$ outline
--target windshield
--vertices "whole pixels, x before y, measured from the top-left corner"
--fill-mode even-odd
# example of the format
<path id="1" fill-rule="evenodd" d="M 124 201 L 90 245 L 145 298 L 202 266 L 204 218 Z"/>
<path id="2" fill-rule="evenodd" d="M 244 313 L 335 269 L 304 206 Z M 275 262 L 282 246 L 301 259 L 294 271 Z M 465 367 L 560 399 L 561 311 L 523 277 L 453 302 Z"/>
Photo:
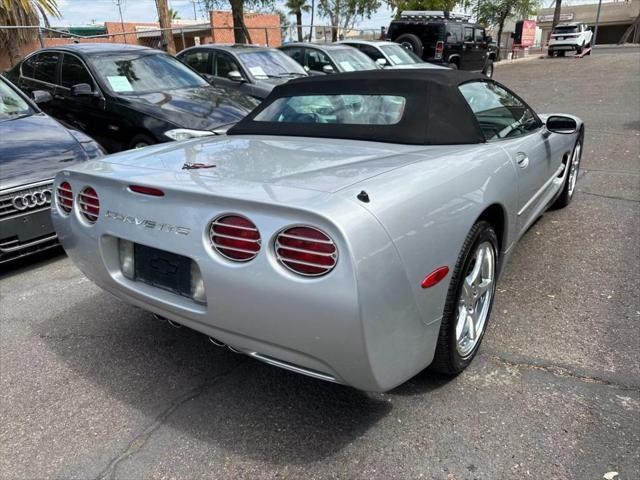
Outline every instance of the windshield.
<path id="1" fill-rule="evenodd" d="M 578 27 L 576 26 L 558 26 L 553 30 L 553 34 L 564 34 L 575 33 L 579 33 Z"/>
<path id="2" fill-rule="evenodd" d="M 34 113 L 29 104 L 6 83 L 4 81 L 0 81 L 0 121 L 3 121 Z"/>
<path id="3" fill-rule="evenodd" d="M 251 75 L 257 78 L 279 78 L 297 76 L 308 76 L 302 66 L 293 60 L 287 55 L 279 51 L 265 51 L 249 52 L 237 54 L 239 58 Z"/>
<path id="4" fill-rule="evenodd" d="M 420 58 L 413 53 L 409 51 L 397 44 L 388 45 L 380 46 L 380 48 L 383 52 L 391 61 L 393 65 L 404 65 L 420 63 L 424 63 Z"/>
<path id="5" fill-rule="evenodd" d="M 207 86 L 208 84 L 205 80 L 175 58 L 168 55 L 157 53 L 159 54 L 130 54 L 102 55 L 94 57 L 91 61 L 97 73 L 102 79 L 114 92 L 124 94 L 131 94 L 148 93 L 176 89 Z"/>
<path id="6" fill-rule="evenodd" d="M 367 56 L 361 52 L 352 48 L 336 50 L 330 50 L 329 52 L 332 58 L 341 71 L 347 72 L 352 71 L 369 70 L 373 70 L 381 68 L 376 63 Z"/>
<path id="7" fill-rule="evenodd" d="M 279 98 L 256 116 L 255 121 L 287 123 L 347 124 L 354 125 L 392 125 L 398 123 L 403 115 L 406 101 L 404 97 L 392 95 L 360 95 L 342 94 L 340 95 L 310 95 Z"/>

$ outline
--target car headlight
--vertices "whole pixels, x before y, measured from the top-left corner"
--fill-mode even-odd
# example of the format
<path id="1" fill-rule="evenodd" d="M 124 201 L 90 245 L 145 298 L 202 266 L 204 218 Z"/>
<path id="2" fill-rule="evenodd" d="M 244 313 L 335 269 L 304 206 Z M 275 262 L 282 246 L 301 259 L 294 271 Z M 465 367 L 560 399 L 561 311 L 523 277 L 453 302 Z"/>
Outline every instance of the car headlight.
<path id="1" fill-rule="evenodd" d="M 206 136 L 214 135 L 214 133 L 210 131 L 202 130 L 194 130 L 190 129 L 178 128 L 179 129 L 174 129 L 164 132 L 165 136 L 173 140 L 177 141 Z"/>

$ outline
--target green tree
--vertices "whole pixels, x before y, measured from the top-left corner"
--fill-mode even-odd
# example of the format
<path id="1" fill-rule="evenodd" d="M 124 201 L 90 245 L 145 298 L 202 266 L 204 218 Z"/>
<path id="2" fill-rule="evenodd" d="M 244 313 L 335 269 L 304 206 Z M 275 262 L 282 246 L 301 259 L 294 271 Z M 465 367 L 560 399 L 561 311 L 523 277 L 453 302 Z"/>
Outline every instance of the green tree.
<path id="1" fill-rule="evenodd" d="M 172 8 L 169 8 L 169 16 L 172 21 L 180 19 L 180 13 L 176 10 Z"/>
<path id="2" fill-rule="evenodd" d="M 303 41 L 302 22 L 302 12 L 309 12 L 311 8 L 307 3 L 307 0 L 287 0 L 285 5 L 288 10 L 290 14 L 295 15 L 296 19 L 297 33 L 298 37 L 298 41 Z"/>
<path id="3" fill-rule="evenodd" d="M 272 9 L 275 3 L 274 0 L 199 0 L 205 10 L 212 10 L 218 8 L 225 8 L 230 5 L 232 14 L 234 33 L 234 39 L 235 43 L 252 43 L 251 37 L 244 21 L 244 9 L 256 9 L 270 7 Z"/>
<path id="4" fill-rule="evenodd" d="M 338 41 L 338 29 L 347 30 L 353 28 L 355 22 L 364 18 L 370 18 L 372 14 L 381 6 L 381 1 L 377 0 L 319 0 L 319 10 L 321 14 L 329 19 L 332 27 L 332 41 Z"/>
<path id="5" fill-rule="evenodd" d="M 388 4 L 395 10 L 396 17 L 399 17 L 401 12 L 407 10 L 424 10 L 447 11 L 452 11 L 458 5 L 463 4 L 462 0 L 388 0 Z"/>
<path id="6" fill-rule="evenodd" d="M 40 18 L 41 16 L 46 27 L 49 27 L 48 15 L 60 18 L 56 0 L 0 0 L 0 25 L 15 26 L 36 26 L 40 24 Z M 11 65 L 14 65 L 20 59 L 20 47 L 23 45 L 33 41 L 37 37 L 37 33 L 35 29 L 20 29 L 16 30 L 0 29 L 0 49 L 8 51 Z"/>
<path id="7" fill-rule="evenodd" d="M 498 28 L 497 42 L 499 47 L 504 26 L 507 20 L 514 19 L 525 19 L 536 13 L 540 5 L 540 0 L 465 0 L 464 7 L 469 8 L 479 23 L 482 23 L 488 26 L 493 26 Z M 498 51 L 498 59 L 500 56 L 500 47 Z"/>

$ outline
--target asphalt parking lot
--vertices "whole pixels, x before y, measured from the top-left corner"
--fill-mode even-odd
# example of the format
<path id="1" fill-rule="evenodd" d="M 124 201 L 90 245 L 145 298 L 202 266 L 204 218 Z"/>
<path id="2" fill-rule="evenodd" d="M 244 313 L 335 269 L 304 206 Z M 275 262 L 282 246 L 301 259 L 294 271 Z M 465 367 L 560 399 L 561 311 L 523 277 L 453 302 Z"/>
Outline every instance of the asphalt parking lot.
<path id="1" fill-rule="evenodd" d="M 618 480 L 640 477 L 640 94 L 640 50 L 623 49 L 577 59 L 570 58 L 540 59 L 497 66 L 495 77 L 523 96 L 539 112 L 567 112 L 582 116 L 587 126 L 581 176 L 573 203 L 565 210 L 549 212 L 521 240 L 500 282 L 492 320 L 478 357 L 467 371 L 450 380 L 427 371 L 387 394 L 370 394 L 289 373 L 212 346 L 205 336 L 155 320 L 149 313 L 128 306 L 88 282 L 62 253 L 21 263 L 0 276 L 0 477 L 8 479 L 74 478 L 271 478 L 601 479 L 606 472 L 619 472 Z"/>

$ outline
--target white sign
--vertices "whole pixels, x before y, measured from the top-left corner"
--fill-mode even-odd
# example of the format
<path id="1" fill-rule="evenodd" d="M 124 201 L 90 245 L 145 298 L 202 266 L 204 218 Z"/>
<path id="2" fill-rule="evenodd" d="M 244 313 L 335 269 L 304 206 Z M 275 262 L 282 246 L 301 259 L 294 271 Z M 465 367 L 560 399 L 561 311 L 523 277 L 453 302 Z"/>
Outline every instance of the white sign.
<path id="1" fill-rule="evenodd" d="M 132 87 L 126 76 L 107 76 L 107 79 L 112 89 L 116 92 L 129 92 L 134 91 Z"/>
<path id="2" fill-rule="evenodd" d="M 545 15 L 539 15 L 537 19 L 538 22 L 553 22 L 554 15 L 552 14 L 547 14 Z M 574 19 L 574 14 L 575 13 L 572 12 L 568 13 L 561 13 L 560 16 L 559 21 L 570 21 Z"/>

